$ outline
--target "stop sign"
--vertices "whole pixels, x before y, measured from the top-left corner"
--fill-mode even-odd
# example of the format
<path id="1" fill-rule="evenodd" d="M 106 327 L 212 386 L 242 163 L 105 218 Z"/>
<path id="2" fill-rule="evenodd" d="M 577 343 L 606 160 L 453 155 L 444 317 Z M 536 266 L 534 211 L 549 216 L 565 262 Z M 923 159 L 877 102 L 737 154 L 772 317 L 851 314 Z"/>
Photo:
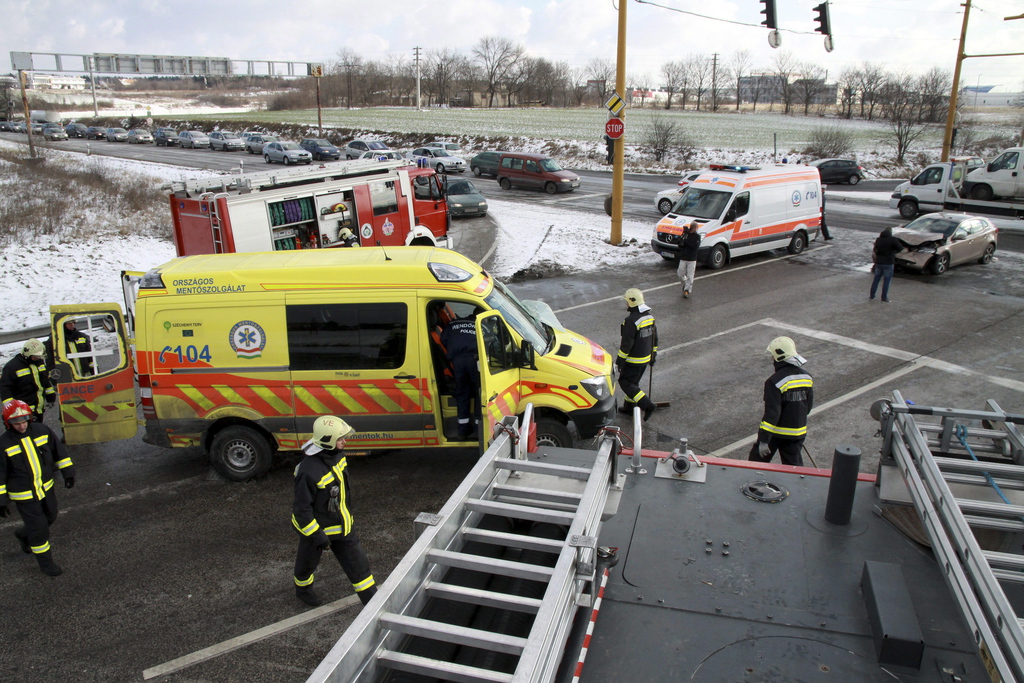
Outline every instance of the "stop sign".
<path id="1" fill-rule="evenodd" d="M 624 132 L 624 125 L 622 120 L 618 118 L 612 118 L 607 121 L 605 129 L 606 129 L 606 134 L 609 138 L 616 139 L 621 138 Z"/>

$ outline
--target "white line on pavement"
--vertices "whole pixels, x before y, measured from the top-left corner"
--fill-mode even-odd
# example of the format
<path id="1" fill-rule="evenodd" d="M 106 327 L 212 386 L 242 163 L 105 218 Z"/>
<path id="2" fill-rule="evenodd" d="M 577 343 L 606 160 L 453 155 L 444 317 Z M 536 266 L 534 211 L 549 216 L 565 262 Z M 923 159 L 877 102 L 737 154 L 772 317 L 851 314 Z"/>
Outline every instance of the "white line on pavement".
<path id="1" fill-rule="evenodd" d="M 147 680 L 174 672 L 213 658 L 305 624 L 332 613 L 351 607 L 359 602 L 358 596 L 353 594 L 347 597 L 242 635 L 150 668 L 143 671 L 143 678 Z"/>

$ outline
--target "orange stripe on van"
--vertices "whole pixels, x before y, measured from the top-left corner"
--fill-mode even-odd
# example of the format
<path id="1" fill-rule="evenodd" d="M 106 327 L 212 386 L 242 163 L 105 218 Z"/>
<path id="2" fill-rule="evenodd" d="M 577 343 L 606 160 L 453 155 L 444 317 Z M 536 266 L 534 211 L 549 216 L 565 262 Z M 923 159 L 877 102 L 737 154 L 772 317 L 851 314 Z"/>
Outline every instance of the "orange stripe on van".
<path id="1" fill-rule="evenodd" d="M 817 173 L 812 173 L 800 172 L 802 173 L 788 174 L 781 176 L 774 176 L 762 178 L 756 178 L 749 180 L 745 183 L 744 187 L 755 187 L 789 183 L 796 181 L 817 181 L 819 177 Z"/>

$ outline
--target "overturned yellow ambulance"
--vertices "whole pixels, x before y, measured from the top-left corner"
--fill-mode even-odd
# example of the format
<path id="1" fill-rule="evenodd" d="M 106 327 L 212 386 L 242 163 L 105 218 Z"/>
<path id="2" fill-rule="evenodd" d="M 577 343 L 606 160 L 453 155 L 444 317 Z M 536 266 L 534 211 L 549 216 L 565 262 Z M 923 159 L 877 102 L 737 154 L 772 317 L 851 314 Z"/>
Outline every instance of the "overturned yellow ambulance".
<path id="1" fill-rule="evenodd" d="M 324 414 L 342 415 L 358 432 L 347 444 L 352 451 L 473 445 L 458 437 L 453 378 L 440 342 L 440 332 L 451 319 L 475 316 L 481 380 L 481 438 L 484 447 L 502 416 L 521 414 L 528 402 L 534 405 L 538 442 L 563 446 L 594 435 L 614 417 L 612 357 L 599 345 L 561 328 L 551 310 L 539 302 L 522 302 L 478 265 L 455 251 L 428 247 L 395 247 L 189 256 L 173 260 L 144 274 L 124 274 L 127 316 L 116 303 L 51 307 L 57 382 L 62 422 L 69 445 L 128 438 L 137 434 L 134 372 L 139 390 L 146 442 L 166 447 L 205 447 L 218 473 L 240 481 L 268 471 L 276 450 L 296 450 L 311 435 L 313 420 Z M 88 352 L 66 350 L 64 323 L 73 318 L 93 341 Z M 93 363 L 74 362 L 85 356 Z"/>

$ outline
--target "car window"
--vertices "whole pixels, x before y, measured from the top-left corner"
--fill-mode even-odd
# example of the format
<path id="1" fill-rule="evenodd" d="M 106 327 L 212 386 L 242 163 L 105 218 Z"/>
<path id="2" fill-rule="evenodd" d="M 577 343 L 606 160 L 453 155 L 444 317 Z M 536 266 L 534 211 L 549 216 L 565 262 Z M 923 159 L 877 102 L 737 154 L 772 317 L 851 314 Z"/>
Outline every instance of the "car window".
<path id="1" fill-rule="evenodd" d="M 1019 152 L 1006 152 L 993 161 L 991 165 L 991 170 L 1013 170 L 1017 168 L 1019 155 Z"/>
<path id="2" fill-rule="evenodd" d="M 449 184 L 448 193 L 454 195 L 475 193 L 476 191 L 475 187 L 468 181 L 461 181 Z"/>
<path id="3" fill-rule="evenodd" d="M 279 143 L 278 146 L 280 149 L 289 150 L 300 149 L 299 144 L 292 142 L 286 142 L 282 143 Z"/>
<path id="4" fill-rule="evenodd" d="M 540 168 L 535 160 L 526 160 L 525 167 L 525 171 L 533 173 L 540 173 Z"/>
<path id="5" fill-rule="evenodd" d="M 380 142 L 368 142 L 364 148 L 364 149 L 377 150 L 387 150 L 388 148 L 386 145 Z"/>
<path id="6" fill-rule="evenodd" d="M 551 172 L 556 172 L 562 170 L 558 163 L 553 160 L 554 159 L 543 159 L 539 161 L 541 167 L 544 171 Z"/>
<path id="7" fill-rule="evenodd" d="M 960 221 L 938 216 L 922 216 L 907 224 L 904 229 L 915 232 L 924 233 L 940 233 L 947 237 L 951 235 L 960 226 Z"/>

